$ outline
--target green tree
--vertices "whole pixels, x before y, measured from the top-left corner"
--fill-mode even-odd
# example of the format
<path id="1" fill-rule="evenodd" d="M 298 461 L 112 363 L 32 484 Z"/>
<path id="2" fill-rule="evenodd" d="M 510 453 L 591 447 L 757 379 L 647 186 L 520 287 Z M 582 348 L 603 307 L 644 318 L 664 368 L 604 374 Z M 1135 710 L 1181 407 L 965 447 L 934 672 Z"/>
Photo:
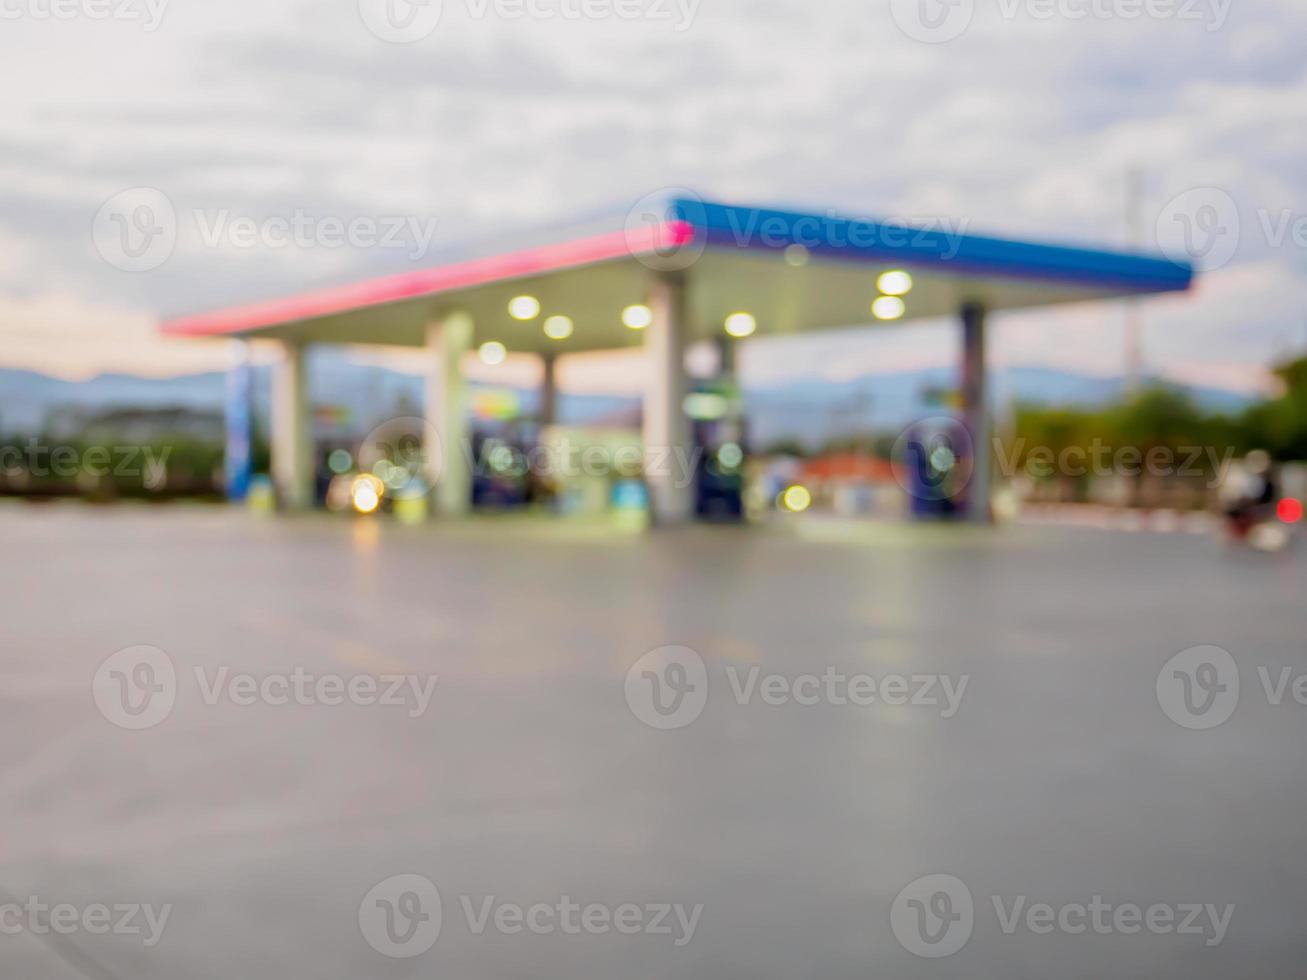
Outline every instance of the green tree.
<path id="1" fill-rule="evenodd" d="M 1263 448 L 1278 460 L 1307 460 L 1307 356 L 1279 365 L 1274 372 L 1283 389 L 1279 396 L 1253 405 L 1237 421 L 1243 449 Z"/>

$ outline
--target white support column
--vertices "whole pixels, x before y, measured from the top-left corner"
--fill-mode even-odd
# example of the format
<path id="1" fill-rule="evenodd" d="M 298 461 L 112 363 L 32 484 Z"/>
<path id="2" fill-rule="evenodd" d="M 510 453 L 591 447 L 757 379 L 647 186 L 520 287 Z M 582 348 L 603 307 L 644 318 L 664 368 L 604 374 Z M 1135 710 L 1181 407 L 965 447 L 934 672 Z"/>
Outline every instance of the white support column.
<path id="1" fill-rule="evenodd" d="M 684 360 L 686 324 L 685 279 L 680 273 L 656 273 L 652 281 L 649 302 L 653 317 L 644 339 L 648 373 L 643 403 L 643 439 L 645 455 L 645 478 L 649 489 L 652 518 L 655 524 L 668 525 L 687 521 L 691 516 L 693 501 L 691 428 L 683 406 L 687 388 Z"/>
<path id="2" fill-rule="evenodd" d="M 539 419 L 542 425 L 547 426 L 557 424 L 557 402 L 558 394 L 557 390 L 556 367 L 557 357 L 553 352 L 541 354 L 542 372 Z"/>
<path id="3" fill-rule="evenodd" d="M 427 344 L 431 362 L 426 391 L 426 416 L 439 440 L 439 446 L 427 448 L 428 477 L 435 485 L 434 498 L 437 512 L 446 516 L 465 515 L 471 508 L 470 432 L 467 419 L 466 386 L 460 367 L 461 357 L 472 347 L 473 321 L 465 312 L 450 312 L 428 325 Z"/>
<path id="4" fill-rule="evenodd" d="M 963 422 L 972 441 L 973 470 L 967 488 L 967 521 L 975 523 L 990 523 L 992 519 L 990 495 L 991 487 L 991 444 L 985 357 L 985 309 L 978 304 L 968 303 L 961 310 L 962 342 L 961 389 Z"/>
<path id="5" fill-rule="evenodd" d="M 296 341 L 284 341 L 282 357 L 274 366 L 271 414 L 271 465 L 274 484 L 280 504 L 287 509 L 303 509 L 312 506 L 314 495 L 313 451 L 304 344 Z"/>

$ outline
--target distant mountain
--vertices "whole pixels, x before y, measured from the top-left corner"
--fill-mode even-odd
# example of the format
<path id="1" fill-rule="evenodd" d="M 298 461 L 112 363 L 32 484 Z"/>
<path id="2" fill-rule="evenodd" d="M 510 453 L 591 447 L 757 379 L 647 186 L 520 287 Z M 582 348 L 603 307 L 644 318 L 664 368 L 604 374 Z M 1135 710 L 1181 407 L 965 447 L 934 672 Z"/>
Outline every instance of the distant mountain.
<path id="1" fill-rule="evenodd" d="M 122 407 L 186 407 L 202 409 L 222 406 L 226 376 L 218 372 L 159 379 L 122 374 L 103 374 L 84 382 L 71 382 L 30 371 L 0 369 L 0 433 L 30 433 L 39 431 L 51 410 L 68 407 L 94 410 Z"/>
<path id="2" fill-rule="evenodd" d="M 226 374 L 220 371 L 160 379 L 108 373 L 77 383 L 26 370 L 0 369 L 0 434 L 31 434 L 41 431 L 53 413 L 68 409 L 95 412 L 118 408 L 180 407 L 221 412 L 226 398 Z M 379 367 L 354 364 L 338 357 L 318 356 L 310 365 L 310 395 L 315 406 L 331 406 L 349 421 L 345 424 L 361 434 L 378 422 L 400 414 L 420 411 L 424 396 L 424 379 Z M 618 396 L 562 394 L 558 405 L 563 421 L 620 425 L 638 424 L 639 399 Z M 254 368 L 253 396 L 256 418 L 267 419 L 271 396 L 271 368 L 264 366 Z M 534 411 L 538 405 L 538 391 L 514 390 L 523 411 Z M 503 387 L 472 382 L 472 391 L 507 390 Z"/>
<path id="3" fill-rule="evenodd" d="M 956 390 L 957 370 L 943 367 L 910 372 L 870 375 L 844 382 L 803 380 L 770 387 L 744 390 L 753 443 L 763 446 L 783 440 L 795 440 L 814 448 L 834 438 L 879 430 L 894 430 L 924 416 L 948 411 L 937 396 Z M 1017 402 L 1090 408 L 1111 404 L 1122 397 L 1125 385 L 1122 379 L 1097 377 L 1041 367 L 1015 367 L 996 370 L 991 377 L 992 403 L 1001 417 Z M 1239 393 L 1219 388 L 1189 387 L 1189 393 L 1201 407 L 1210 412 L 1234 413 L 1246 407 L 1252 399 Z"/>
<path id="4" fill-rule="evenodd" d="M 955 388 L 956 371 L 943 367 L 917 371 L 870 375 L 844 382 L 801 379 L 778 385 L 745 389 L 744 395 L 752 439 L 759 446 L 791 438 L 814 447 L 839 436 L 900 427 L 913 419 L 944 410 L 935 395 Z M 0 433 L 38 432 L 52 410 L 70 407 L 90 411 L 128 407 L 184 407 L 202 410 L 222 410 L 226 378 L 220 371 L 158 380 L 123 374 L 104 374 L 85 382 L 68 382 L 32 371 L 0 369 Z M 311 393 L 315 404 L 335 406 L 349 420 L 347 426 L 362 432 L 380 420 L 420 408 L 423 400 L 423 379 L 379 367 L 354 364 L 335 352 L 321 351 L 311 363 Z M 1123 381 L 1040 367 L 1016 367 L 996 371 L 992 379 L 994 404 L 1000 414 L 1016 401 L 1088 407 L 1105 405 L 1121 397 Z M 633 397 L 563 394 L 560 398 L 561 421 L 575 423 L 634 425 L 638 421 L 639 401 Z M 1249 397 L 1221 388 L 1192 387 L 1189 393 L 1208 411 L 1235 412 L 1249 404 Z M 255 368 L 255 414 L 266 419 L 271 383 L 269 367 Z M 521 409 L 532 412 L 539 402 L 536 391 L 515 390 Z M 473 383 L 473 391 L 505 389 Z"/>

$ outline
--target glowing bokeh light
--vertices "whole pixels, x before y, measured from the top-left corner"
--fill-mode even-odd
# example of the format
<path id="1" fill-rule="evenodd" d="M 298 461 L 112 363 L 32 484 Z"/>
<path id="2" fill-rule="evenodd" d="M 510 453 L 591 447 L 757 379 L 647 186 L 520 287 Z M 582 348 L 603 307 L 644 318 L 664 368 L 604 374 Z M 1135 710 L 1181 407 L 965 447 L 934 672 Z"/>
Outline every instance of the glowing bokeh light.
<path id="1" fill-rule="evenodd" d="M 1280 500 L 1277 506 L 1277 515 L 1282 522 L 1288 524 L 1298 523 L 1303 518 L 1304 508 L 1303 503 L 1295 498 L 1286 497 Z"/>
<path id="2" fill-rule="evenodd" d="M 902 299 L 896 296 L 881 296 L 872 303 L 871 312 L 876 319 L 883 320 L 894 320 L 900 318 L 905 313 L 905 305 Z"/>
<path id="3" fill-rule="evenodd" d="M 746 312 L 736 312 L 727 316 L 724 322 L 725 331 L 731 336 L 737 338 L 743 338 L 751 335 L 757 330 L 757 322 L 754 316 Z"/>
<path id="4" fill-rule="evenodd" d="M 334 449 L 329 455 L 328 460 L 328 466 L 331 471 L 338 475 L 348 472 L 353 466 L 353 458 L 349 451 L 342 448 Z"/>
<path id="5" fill-rule="evenodd" d="M 571 336 L 574 330 L 573 321 L 569 317 L 562 315 L 552 315 L 544 321 L 543 330 L 546 336 L 554 340 L 562 340 Z"/>
<path id="6" fill-rule="evenodd" d="M 931 467 L 937 472 L 942 473 L 951 471 L 957 463 L 956 456 L 950 447 L 944 446 L 937 446 L 928 456 Z"/>
<path id="7" fill-rule="evenodd" d="M 653 321 L 652 311 L 648 306 L 637 304 L 626 307 L 622 313 L 622 321 L 625 326 L 634 330 L 646 329 Z"/>
<path id="8" fill-rule="evenodd" d="M 787 246 L 784 252 L 784 257 L 787 264 L 793 267 L 802 267 L 808 264 L 810 257 L 810 251 L 804 246 L 798 243 Z"/>
<path id="9" fill-rule="evenodd" d="M 351 504 L 357 513 L 367 515 L 376 512 L 380 505 L 384 490 L 384 486 L 381 481 L 371 474 L 360 474 L 352 483 L 350 491 Z"/>
<path id="10" fill-rule="evenodd" d="M 812 504 L 812 496 L 810 491 L 802 485 L 796 484 L 787 488 L 781 495 L 781 504 L 787 510 L 794 513 L 801 513 L 807 510 Z"/>
<path id="11" fill-rule="evenodd" d="M 496 341 L 488 341 L 479 346 L 478 356 L 482 363 L 493 366 L 503 363 L 506 358 L 507 350 L 503 343 Z"/>
<path id="12" fill-rule="evenodd" d="M 911 290 L 913 283 L 912 277 L 904 270 L 892 270 L 884 273 L 878 278 L 877 285 L 880 292 L 888 296 L 901 296 L 906 294 Z"/>
<path id="13" fill-rule="evenodd" d="M 508 305 L 508 311 L 513 318 L 520 320 L 531 320 L 540 314 L 540 303 L 535 297 L 528 295 L 522 295 L 513 298 Z"/>

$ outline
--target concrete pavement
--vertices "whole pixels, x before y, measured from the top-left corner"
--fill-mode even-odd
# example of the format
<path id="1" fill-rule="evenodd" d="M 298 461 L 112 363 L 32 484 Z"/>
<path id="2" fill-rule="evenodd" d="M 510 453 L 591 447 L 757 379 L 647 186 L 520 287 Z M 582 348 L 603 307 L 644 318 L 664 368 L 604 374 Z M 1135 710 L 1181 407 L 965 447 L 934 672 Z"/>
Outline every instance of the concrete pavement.
<path id="1" fill-rule="evenodd" d="M 68 935 L 0 934 L 5 976 L 126 978 L 691 977 L 1285 977 L 1305 958 L 1307 708 L 1293 702 L 1292 680 L 1307 667 L 1307 559 L 1229 551 L 1207 537 L 1134 535 L 1066 528 L 847 527 L 811 522 L 789 530 L 696 529 L 638 538 L 507 520 L 421 528 L 322 517 L 261 521 L 222 510 L 0 508 L 5 553 L 0 654 L 0 886 L 12 899 L 70 906 Z M 1171 657 L 1200 644 L 1228 650 L 1238 670 L 1237 702 L 1221 725 L 1170 689 Z M 168 686 L 129 657 L 101 669 L 112 653 L 144 645 L 163 651 L 174 672 L 169 710 L 152 726 L 130 731 L 106 697 Z M 98 935 L 84 913 L 96 906 L 170 908 L 158 942 L 127 926 Z M 1189 695 L 1229 708 L 1219 663 Z M 440 892 L 438 907 L 412 883 L 423 878 Z M 1218 939 L 1207 906 L 1228 918 Z"/>

